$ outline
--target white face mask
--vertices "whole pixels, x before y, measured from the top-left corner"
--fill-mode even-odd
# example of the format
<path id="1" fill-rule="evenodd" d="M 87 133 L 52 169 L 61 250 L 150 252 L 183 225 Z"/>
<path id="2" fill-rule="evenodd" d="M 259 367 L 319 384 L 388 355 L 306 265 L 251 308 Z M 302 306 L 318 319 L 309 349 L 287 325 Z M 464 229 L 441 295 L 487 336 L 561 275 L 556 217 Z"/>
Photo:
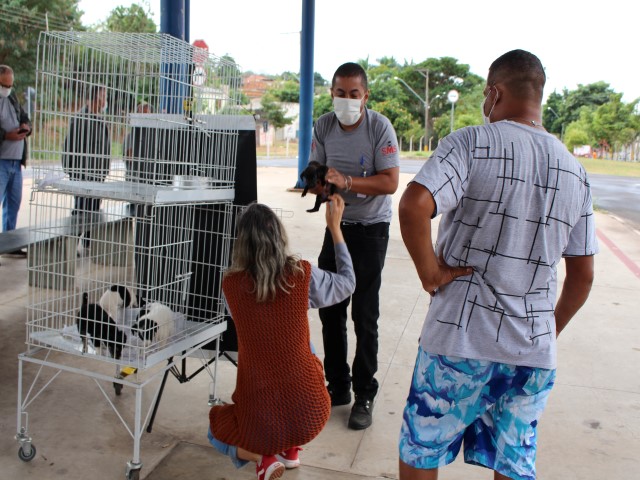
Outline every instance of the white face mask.
<path id="1" fill-rule="evenodd" d="M 11 88 L 1 87 L 0 88 L 0 97 L 5 98 L 7 98 L 10 94 L 12 89 Z"/>
<path id="2" fill-rule="evenodd" d="M 346 126 L 351 126 L 358 122 L 361 116 L 361 111 L 362 99 L 351 99 L 334 97 L 333 100 L 334 111 L 340 123 Z"/>
<path id="3" fill-rule="evenodd" d="M 104 106 L 102 108 L 101 112 L 103 113 L 107 111 L 108 106 L 108 102 L 105 102 Z"/>
<path id="4" fill-rule="evenodd" d="M 483 119 L 483 121 L 485 125 L 489 125 L 491 122 L 490 117 L 498 98 L 498 93 L 496 89 L 496 94 L 495 98 L 488 115 L 485 115 L 485 104 L 488 97 L 491 92 L 491 91 L 486 95 L 481 105 L 481 111 Z"/>

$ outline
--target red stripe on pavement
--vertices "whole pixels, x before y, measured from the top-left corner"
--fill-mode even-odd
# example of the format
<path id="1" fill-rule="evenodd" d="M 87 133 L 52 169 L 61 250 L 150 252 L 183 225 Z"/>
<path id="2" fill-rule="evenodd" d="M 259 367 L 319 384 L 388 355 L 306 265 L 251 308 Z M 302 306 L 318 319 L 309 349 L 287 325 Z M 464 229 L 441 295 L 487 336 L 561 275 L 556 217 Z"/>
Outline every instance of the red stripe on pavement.
<path id="1" fill-rule="evenodd" d="M 596 234 L 602 241 L 622 262 L 636 277 L 640 278 L 640 267 L 615 245 L 600 229 L 596 229 Z"/>

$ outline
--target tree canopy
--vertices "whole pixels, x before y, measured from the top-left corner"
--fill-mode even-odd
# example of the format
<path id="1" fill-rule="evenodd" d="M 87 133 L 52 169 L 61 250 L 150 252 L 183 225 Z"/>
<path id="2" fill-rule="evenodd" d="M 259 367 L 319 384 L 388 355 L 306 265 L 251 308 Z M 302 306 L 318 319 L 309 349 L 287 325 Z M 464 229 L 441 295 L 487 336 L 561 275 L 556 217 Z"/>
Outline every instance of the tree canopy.
<path id="1" fill-rule="evenodd" d="M 82 13 L 78 8 L 78 0 L 11 0 L 0 7 L 0 53 L 0 64 L 10 65 L 14 71 L 16 89 L 19 93 L 23 94 L 29 86 L 35 86 L 38 41 L 40 33 L 48 28 L 52 30 L 83 30 L 80 19 Z"/>
<path id="2" fill-rule="evenodd" d="M 423 145 L 436 146 L 438 141 L 450 132 L 452 116 L 454 129 L 482 123 L 480 107 L 485 79 L 470 72 L 469 65 L 460 63 L 453 57 L 427 58 L 419 63 L 396 60 L 393 56 L 386 56 L 373 61 L 367 57 L 358 61 L 368 74 L 370 94 L 367 106 L 388 116 L 405 146 L 412 142 L 416 147 L 422 138 Z M 640 98 L 628 103 L 622 102 L 622 94 L 614 91 L 604 80 L 589 84 L 580 84 L 576 89 L 550 93 L 543 108 L 543 124 L 548 131 L 558 136 L 569 148 L 580 145 L 621 150 L 637 148 L 640 141 Z M 0 62 L 14 68 L 16 89 L 22 95 L 28 86 L 35 86 L 38 39 L 42 30 L 85 30 L 80 20 L 82 13 L 78 8 L 78 0 L 8 0 L 0 8 Z M 299 74 L 293 71 L 272 76 L 273 86 L 262 99 L 262 117 L 278 128 L 291 123 L 282 104 L 299 102 Z M 148 0 L 141 0 L 129 7 L 117 6 L 103 22 L 89 28 L 114 32 L 156 32 L 157 28 L 151 16 Z M 243 74 L 228 54 L 221 57 L 216 74 L 207 80 L 207 86 L 224 89 L 224 83 L 234 84 Z M 315 95 L 313 111 L 314 120 L 333 109 L 329 89 L 331 83 L 315 71 L 314 76 Z M 446 96 L 452 90 L 459 91 L 458 101 L 452 106 Z M 236 91 L 228 91 L 229 95 L 249 103 L 249 98 Z M 429 111 L 429 125 L 425 125 L 425 106 Z M 427 130 L 429 138 L 424 138 Z"/>
<path id="3" fill-rule="evenodd" d="M 129 7 L 118 6 L 112 11 L 104 23 L 104 28 L 106 31 L 117 32 L 152 33 L 157 32 L 157 27 L 151 16 L 148 5 L 146 11 L 140 4 L 133 4 Z"/>
<path id="4" fill-rule="evenodd" d="M 367 107 L 387 115 L 406 147 L 411 141 L 416 147 L 422 138 L 423 145 L 435 147 L 439 139 L 450 133 L 452 112 L 454 118 L 453 129 L 482 123 L 481 107 L 485 79 L 470 72 L 468 65 L 460 63 L 453 57 L 429 58 L 419 63 L 400 63 L 392 57 L 383 57 L 374 63 L 368 58 L 357 61 L 367 72 L 370 94 Z M 639 100 L 626 104 L 621 101 L 622 95 L 613 91 L 608 83 L 601 81 L 591 84 L 579 85 L 577 89 L 550 93 L 543 108 L 543 124 L 548 131 L 557 135 L 571 149 L 578 145 L 591 145 L 595 147 L 605 144 L 617 149 L 640 139 L 640 120 L 637 107 Z M 273 77 L 278 80 L 270 92 L 271 101 L 288 102 L 297 102 L 299 95 L 299 80 L 296 74 L 289 72 Z M 325 87 L 319 87 L 317 81 L 313 114 L 314 120 L 333 109 L 327 81 Z M 425 139 L 425 105 L 428 95 L 430 139 Z M 452 90 L 457 90 L 460 96 L 453 109 L 446 96 Z"/>

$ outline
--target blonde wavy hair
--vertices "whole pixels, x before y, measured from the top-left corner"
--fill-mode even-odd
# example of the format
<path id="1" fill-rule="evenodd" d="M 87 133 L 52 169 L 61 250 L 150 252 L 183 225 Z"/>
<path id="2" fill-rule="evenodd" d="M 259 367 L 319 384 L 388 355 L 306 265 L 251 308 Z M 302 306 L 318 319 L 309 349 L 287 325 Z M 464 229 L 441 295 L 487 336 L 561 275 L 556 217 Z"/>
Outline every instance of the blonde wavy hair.
<path id="1" fill-rule="evenodd" d="M 286 293 L 295 285 L 287 279 L 292 275 L 302 274 L 303 270 L 299 263 L 299 257 L 289 254 L 287 234 L 281 222 L 272 210 L 264 204 L 253 203 L 247 206 L 237 222 L 236 229 L 236 239 L 233 246 L 232 261 L 226 274 L 241 272 L 249 273 L 254 282 L 254 292 L 258 302 L 274 300 L 278 289 Z"/>

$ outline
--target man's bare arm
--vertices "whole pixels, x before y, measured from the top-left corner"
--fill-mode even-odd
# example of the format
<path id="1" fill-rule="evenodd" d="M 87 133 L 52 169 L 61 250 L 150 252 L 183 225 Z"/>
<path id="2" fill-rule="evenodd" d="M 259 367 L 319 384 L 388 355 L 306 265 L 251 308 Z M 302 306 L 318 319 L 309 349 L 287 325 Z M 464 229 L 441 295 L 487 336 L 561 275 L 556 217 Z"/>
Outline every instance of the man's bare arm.
<path id="1" fill-rule="evenodd" d="M 445 264 L 443 259 L 438 259 L 432 245 L 431 230 L 431 218 L 435 211 L 436 205 L 431 192 L 421 184 L 411 183 L 404 192 L 399 205 L 399 218 L 402 237 L 406 247 L 413 261 L 424 290 L 433 295 L 438 287 L 449 283 L 458 277 L 471 274 L 473 270 L 467 267 L 451 267 Z"/>
<path id="2" fill-rule="evenodd" d="M 566 275 L 560 296 L 555 309 L 556 329 L 557 335 L 561 332 L 586 301 L 590 292 L 594 277 L 594 256 L 565 257 Z"/>

